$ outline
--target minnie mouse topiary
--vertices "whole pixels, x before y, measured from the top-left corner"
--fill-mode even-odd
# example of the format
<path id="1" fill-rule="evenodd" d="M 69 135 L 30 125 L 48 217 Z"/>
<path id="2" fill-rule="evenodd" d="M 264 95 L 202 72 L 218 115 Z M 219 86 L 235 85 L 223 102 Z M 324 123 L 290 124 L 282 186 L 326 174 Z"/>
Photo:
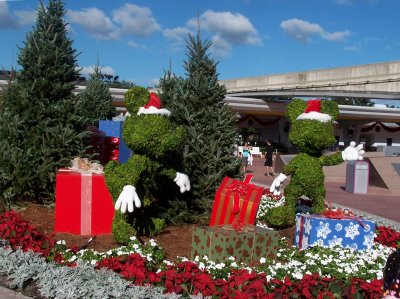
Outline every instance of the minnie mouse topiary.
<path id="1" fill-rule="evenodd" d="M 181 168 L 181 154 L 186 135 L 184 127 L 174 127 L 169 119 L 170 111 L 161 107 L 161 101 L 155 93 L 151 93 L 144 87 L 132 87 L 125 95 L 125 104 L 130 115 L 126 118 L 122 135 L 127 146 L 133 150 L 133 155 L 124 165 L 111 160 L 105 167 L 105 177 L 107 185 L 115 204 L 116 213 L 114 217 L 112 230 L 117 243 L 128 243 L 130 237 L 138 233 L 144 233 L 153 235 L 158 233 L 165 227 L 165 221 L 157 215 L 161 197 L 167 197 L 169 192 L 165 189 L 168 184 L 173 181 L 177 184 L 182 193 L 190 190 L 190 182 L 187 175 L 176 170 Z"/>
<path id="2" fill-rule="evenodd" d="M 329 147 L 335 144 L 332 121 L 337 118 L 339 111 L 337 104 L 335 102 L 326 100 L 313 100 L 305 101 L 301 99 L 295 99 L 288 105 L 287 113 L 291 126 L 289 137 L 290 142 L 297 147 L 300 153 L 288 164 L 284 167 L 284 171 L 276 177 L 269 190 L 275 194 L 279 194 L 281 185 L 287 178 L 287 175 L 291 175 L 291 179 L 288 185 L 285 189 L 285 205 L 269 210 L 266 216 L 266 220 L 269 226 L 279 228 L 288 227 L 295 224 L 296 202 L 301 196 L 305 196 L 312 201 L 312 212 L 321 214 L 324 210 L 324 202 L 326 193 L 324 185 L 324 179 L 323 166 L 327 166 L 336 165 L 349 160 L 362 160 L 364 152 L 361 144 L 356 147 L 354 141 L 342 152 L 338 152 L 331 155 L 323 155 L 323 151 Z"/>

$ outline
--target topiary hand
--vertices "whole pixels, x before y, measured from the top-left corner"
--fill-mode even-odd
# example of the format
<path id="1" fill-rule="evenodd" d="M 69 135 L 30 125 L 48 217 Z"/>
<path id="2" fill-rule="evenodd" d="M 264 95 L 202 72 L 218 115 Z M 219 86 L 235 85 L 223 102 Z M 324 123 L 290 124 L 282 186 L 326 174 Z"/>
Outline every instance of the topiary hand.
<path id="1" fill-rule="evenodd" d="M 353 141 L 352 140 L 350 144 L 342 153 L 342 157 L 344 161 L 350 161 L 359 160 L 363 160 L 363 156 L 361 155 L 364 155 L 363 144 L 359 144 L 356 148 L 356 143 Z"/>
<path id="2" fill-rule="evenodd" d="M 280 189 L 281 184 L 287 179 L 287 176 L 282 173 L 280 173 L 274 180 L 271 185 L 270 188 L 270 192 L 274 194 L 272 195 L 280 195 L 281 192 Z"/>
<path id="3" fill-rule="evenodd" d="M 189 178 L 186 174 L 178 172 L 177 172 L 176 176 L 174 180 L 176 183 L 180 188 L 180 192 L 183 193 L 186 191 L 190 191 L 190 182 Z"/>
<path id="4" fill-rule="evenodd" d="M 133 204 L 134 202 L 136 208 L 140 208 L 141 206 L 141 202 L 136 192 L 136 188 L 131 185 L 127 185 L 123 187 L 123 191 L 120 194 L 115 204 L 115 209 L 117 210 L 121 209 L 121 213 L 125 213 L 127 209 L 129 212 L 133 212 L 134 209 Z"/>

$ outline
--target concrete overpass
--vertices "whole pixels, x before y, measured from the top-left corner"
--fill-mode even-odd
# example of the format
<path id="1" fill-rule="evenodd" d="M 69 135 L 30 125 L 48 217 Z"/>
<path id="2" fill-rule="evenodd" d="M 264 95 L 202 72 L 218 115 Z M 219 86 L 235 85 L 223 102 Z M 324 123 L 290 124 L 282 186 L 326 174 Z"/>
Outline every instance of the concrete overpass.
<path id="1" fill-rule="evenodd" d="M 221 80 L 220 83 L 226 86 L 229 97 L 257 98 L 261 99 L 281 97 L 320 97 L 324 98 L 329 97 L 364 98 L 383 99 L 400 99 L 400 61 L 395 61 L 391 62 L 386 62 L 355 66 L 315 70 L 254 77 L 225 80 Z"/>

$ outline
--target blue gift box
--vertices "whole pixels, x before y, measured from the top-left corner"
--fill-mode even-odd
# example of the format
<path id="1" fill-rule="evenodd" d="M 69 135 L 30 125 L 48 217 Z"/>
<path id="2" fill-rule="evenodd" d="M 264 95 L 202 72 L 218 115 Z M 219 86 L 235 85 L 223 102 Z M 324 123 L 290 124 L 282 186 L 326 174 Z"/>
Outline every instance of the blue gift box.
<path id="1" fill-rule="evenodd" d="M 124 123 L 124 121 L 103 120 L 99 120 L 99 130 L 103 132 L 106 136 L 119 138 L 120 141 L 119 146 L 118 161 L 121 163 L 126 163 L 131 156 L 132 154 L 131 148 L 130 150 L 123 141 L 122 138 L 122 131 Z"/>
<path id="2" fill-rule="evenodd" d="M 375 227 L 375 223 L 372 221 L 360 218 L 353 218 L 335 219 L 329 218 L 316 214 L 296 214 L 296 230 L 295 245 L 301 249 L 304 249 L 312 245 L 317 245 L 323 247 L 331 247 L 337 245 L 357 250 L 371 249 L 374 244 Z"/>

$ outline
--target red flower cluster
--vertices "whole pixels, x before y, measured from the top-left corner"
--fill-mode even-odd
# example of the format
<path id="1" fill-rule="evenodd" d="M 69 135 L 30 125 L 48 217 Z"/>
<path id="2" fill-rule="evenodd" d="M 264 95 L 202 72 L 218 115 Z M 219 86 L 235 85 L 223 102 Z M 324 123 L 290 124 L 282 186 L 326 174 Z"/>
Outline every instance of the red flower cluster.
<path id="1" fill-rule="evenodd" d="M 13 211 L 8 211 L 1 215 L 0 216 L 0 239 L 7 240 L 10 244 L 12 248 L 20 248 L 24 251 L 30 250 L 41 253 L 47 256 L 54 245 L 54 240 L 40 232 L 34 227 L 24 220 L 17 214 Z"/>
<path id="2" fill-rule="evenodd" d="M 354 279 L 348 282 L 322 277 L 317 274 L 309 275 L 305 275 L 300 281 L 292 282 L 288 276 L 283 281 L 276 279 L 268 281 L 264 273 L 258 274 L 254 272 L 250 273 L 244 269 L 238 270 L 232 270 L 230 277 L 226 280 L 222 279 L 213 279 L 210 274 L 205 271 L 199 269 L 197 264 L 190 262 L 184 262 L 174 266 L 168 266 L 167 270 L 162 271 L 158 273 L 153 273 L 145 269 L 145 260 L 141 257 L 136 255 L 133 259 L 132 255 L 126 260 L 123 258 L 111 258 L 98 263 L 98 268 L 105 267 L 113 270 L 137 284 L 151 283 L 157 286 L 164 286 L 167 292 L 172 292 L 185 295 L 192 294 L 196 295 L 200 293 L 204 296 L 213 296 L 219 298 L 236 298 L 240 299 L 257 298 L 336 298 L 354 298 L 358 297 L 363 298 L 382 298 L 382 280 L 375 280 L 368 282 L 361 279 Z M 130 257 L 132 260 L 128 261 Z"/>
<path id="3" fill-rule="evenodd" d="M 274 195 L 273 192 L 271 192 L 269 188 L 265 188 L 263 194 L 264 195 L 265 195 L 270 198 L 274 199 L 278 201 L 283 197 L 284 197 L 284 193 L 282 192 L 281 191 L 280 195 Z"/>
<path id="4" fill-rule="evenodd" d="M 374 241 L 386 246 L 395 248 L 400 247 L 400 233 L 396 231 L 390 227 L 380 226 L 376 226 L 376 231 L 377 237 L 375 237 Z"/>

